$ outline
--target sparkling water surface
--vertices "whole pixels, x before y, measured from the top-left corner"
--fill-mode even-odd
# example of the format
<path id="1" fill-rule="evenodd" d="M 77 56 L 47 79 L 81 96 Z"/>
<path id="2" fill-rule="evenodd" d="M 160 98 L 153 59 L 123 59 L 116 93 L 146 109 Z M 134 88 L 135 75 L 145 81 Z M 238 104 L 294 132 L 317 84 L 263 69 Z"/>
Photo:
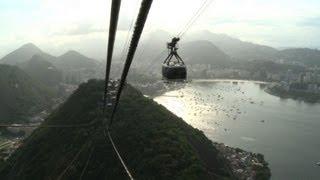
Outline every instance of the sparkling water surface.
<path id="1" fill-rule="evenodd" d="M 264 92 L 265 84 L 260 82 L 244 81 L 210 80 L 196 80 L 187 83 L 182 89 L 170 91 L 153 99 L 163 105 L 172 112 L 181 117 L 188 123 L 194 127 L 203 131 L 209 139 L 218 142 L 222 142 L 229 146 L 241 148 L 245 150 L 264 154 L 265 158 L 268 162 L 272 172 L 272 179 L 277 180 L 320 180 L 320 167 L 315 164 L 320 161 L 320 104 L 312 104 L 289 99 L 282 99 Z"/>

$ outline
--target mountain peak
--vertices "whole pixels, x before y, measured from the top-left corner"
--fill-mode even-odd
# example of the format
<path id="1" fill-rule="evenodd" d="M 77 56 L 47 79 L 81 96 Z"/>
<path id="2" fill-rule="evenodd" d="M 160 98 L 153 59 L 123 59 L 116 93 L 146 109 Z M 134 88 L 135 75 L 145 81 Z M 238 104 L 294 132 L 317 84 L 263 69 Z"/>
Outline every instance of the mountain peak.
<path id="1" fill-rule="evenodd" d="M 27 53 L 31 53 L 33 55 L 39 54 L 37 55 L 43 54 L 43 51 L 38 47 L 34 44 L 32 43 L 28 43 L 23 45 L 15 51 L 13 52 Z"/>
<path id="2" fill-rule="evenodd" d="M 4 63 L 5 64 L 16 65 L 20 63 L 25 62 L 29 60 L 35 55 L 40 55 L 44 57 L 48 60 L 53 60 L 56 58 L 52 56 L 42 51 L 42 50 L 32 43 L 28 43 L 23 45 L 17 49 L 13 51 L 1 59 L 0 62 Z"/>
<path id="3" fill-rule="evenodd" d="M 80 53 L 74 50 L 70 50 L 65 53 L 71 53 L 80 54 Z"/>
<path id="4" fill-rule="evenodd" d="M 19 48 L 10 53 L 1 59 L 0 61 L 5 64 L 15 65 L 19 63 L 28 61 L 33 55 L 38 54 L 43 54 L 43 53 L 38 47 L 31 43 L 28 43 L 23 45 Z"/>
<path id="5" fill-rule="evenodd" d="M 80 69 L 87 68 L 96 68 L 97 62 L 93 59 L 89 58 L 82 54 L 74 50 L 70 50 L 58 57 L 58 60 L 56 64 L 55 64 L 58 68 L 63 69 L 72 69 L 76 68 Z"/>
<path id="6" fill-rule="evenodd" d="M 68 56 L 77 56 L 86 57 L 77 51 L 73 50 L 70 50 L 68 51 L 62 55 L 61 56 L 61 57 Z"/>
<path id="7" fill-rule="evenodd" d="M 18 49 L 36 49 L 41 51 L 35 44 L 31 43 L 27 43 L 23 45 Z"/>

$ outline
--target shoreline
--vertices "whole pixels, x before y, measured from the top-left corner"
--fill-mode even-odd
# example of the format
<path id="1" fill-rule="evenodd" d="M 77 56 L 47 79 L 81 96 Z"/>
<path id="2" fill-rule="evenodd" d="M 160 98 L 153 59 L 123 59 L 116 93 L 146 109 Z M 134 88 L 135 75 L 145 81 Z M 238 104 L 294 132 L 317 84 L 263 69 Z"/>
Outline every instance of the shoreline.
<path id="1" fill-rule="evenodd" d="M 194 80 L 190 80 L 190 82 L 230 82 L 230 83 L 234 82 L 241 83 L 245 83 L 252 82 L 258 84 L 268 84 L 271 82 L 260 81 L 254 80 L 250 80 L 234 79 L 192 79 Z"/>
<path id="2" fill-rule="evenodd" d="M 237 178 L 241 179 L 245 179 L 256 180 L 254 179 L 265 180 L 270 179 L 271 175 L 271 171 L 267 163 L 264 158 L 264 155 L 257 153 L 249 152 L 241 149 L 228 146 L 223 143 L 221 143 L 213 142 L 214 145 L 222 155 L 227 161 L 233 173 Z"/>
<path id="3" fill-rule="evenodd" d="M 264 180 L 270 179 L 271 175 L 271 171 L 267 161 L 264 159 L 264 155 L 257 153 L 243 150 L 239 148 L 226 145 L 225 143 L 221 141 L 217 142 L 210 139 L 212 143 L 223 157 L 226 161 L 230 169 L 234 175 L 240 179 L 244 179 L 255 180 L 255 179 Z M 245 80 L 223 79 L 196 79 L 188 82 L 194 83 L 201 82 L 224 82 L 228 81 L 228 83 L 238 82 L 239 83 L 253 83 L 265 85 L 270 83 L 269 82 L 255 81 Z M 148 96 L 149 98 L 154 99 L 154 96 Z M 163 94 L 157 96 L 165 96 Z M 167 89 L 168 90 L 164 92 L 171 91 Z M 175 88 L 171 90 L 176 90 Z M 193 127 L 196 128 L 198 127 Z"/>
<path id="4" fill-rule="evenodd" d="M 180 85 L 177 87 L 170 87 L 170 83 L 165 83 L 161 81 L 157 81 L 156 83 L 150 84 L 150 83 L 146 86 L 142 86 L 139 84 L 132 83 L 132 85 L 138 89 L 145 95 L 152 99 L 158 96 L 164 95 L 166 92 L 176 90 L 184 87 L 184 84 L 186 84 L 194 82 L 200 82 L 198 83 L 205 82 L 223 82 L 234 83 L 232 82 L 241 83 L 247 83 L 251 82 L 253 83 L 266 85 L 271 83 L 272 82 L 260 81 L 252 80 L 232 79 L 190 79 L 192 80 L 187 80 L 186 83 L 174 83 L 174 85 Z"/>
<path id="5" fill-rule="evenodd" d="M 298 101 L 302 101 L 306 103 L 315 104 L 316 104 L 320 103 L 320 95 L 318 94 L 309 93 L 297 92 L 288 92 L 282 89 L 278 85 L 274 85 L 276 86 L 268 87 L 265 90 L 266 94 L 267 93 L 274 96 L 284 99 L 290 99 Z"/>

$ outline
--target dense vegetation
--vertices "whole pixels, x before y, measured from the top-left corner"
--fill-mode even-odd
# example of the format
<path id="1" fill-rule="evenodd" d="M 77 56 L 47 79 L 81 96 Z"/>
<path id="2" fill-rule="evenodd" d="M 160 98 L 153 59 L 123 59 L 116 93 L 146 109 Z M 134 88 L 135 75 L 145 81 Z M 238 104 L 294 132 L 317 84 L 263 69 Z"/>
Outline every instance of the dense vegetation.
<path id="1" fill-rule="evenodd" d="M 5 65 L 0 65 L 0 122 L 21 122 L 26 121 L 29 117 L 34 115 L 47 107 L 51 104 L 51 95 L 41 85 L 34 81 L 24 72 L 17 67 L 13 66 Z"/>
<path id="2" fill-rule="evenodd" d="M 34 55 L 30 60 L 23 63 L 19 64 L 19 67 L 24 71 L 33 79 L 43 84 L 52 88 L 57 87 L 62 80 L 62 73 L 51 63 L 47 61 L 46 60 L 46 59 L 39 55 Z"/>
<path id="3" fill-rule="evenodd" d="M 193 128 L 161 106 L 150 99 L 146 98 L 139 92 L 127 84 L 122 98 L 111 133 L 134 177 L 138 179 L 232 179 L 229 169 L 212 142 L 206 138 L 202 132 Z M 73 163 L 62 179 L 76 179 L 80 177 L 90 151 L 93 150 L 92 156 L 89 162 L 88 167 L 83 175 L 83 179 L 128 179 L 113 151 L 109 141 L 104 138 L 103 129 L 98 122 L 95 126 L 79 129 L 58 129 L 39 128 L 29 137 L 25 140 L 23 144 L 0 169 L 0 179 L 55 179 L 60 175 L 72 160 L 79 150 L 83 147 L 78 159 Z M 87 84 L 82 84 L 76 92 L 58 109 L 50 115 L 44 124 L 79 124 L 101 119 L 99 104 L 102 96 L 103 82 L 91 80 Z"/>

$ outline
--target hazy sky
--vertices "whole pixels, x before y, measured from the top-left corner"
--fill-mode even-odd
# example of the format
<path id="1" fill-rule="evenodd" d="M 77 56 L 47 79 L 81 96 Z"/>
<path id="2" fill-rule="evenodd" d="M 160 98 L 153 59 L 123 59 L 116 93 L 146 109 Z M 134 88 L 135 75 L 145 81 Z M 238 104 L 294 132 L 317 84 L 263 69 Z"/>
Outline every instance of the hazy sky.
<path id="1" fill-rule="evenodd" d="M 54 55 L 60 55 L 65 51 L 72 49 L 77 50 L 91 57 L 98 58 L 103 58 L 105 53 L 110 4 L 110 0 L 0 0 L 0 57 L 13 50 L 25 43 L 32 42 L 44 50 Z M 200 30 L 208 30 L 217 33 L 224 33 L 244 40 L 276 47 L 305 47 L 320 48 L 320 0 L 215 0 L 202 15 L 190 30 L 190 32 Z M 162 29 L 169 32 L 173 35 L 177 34 L 200 6 L 204 0 L 154 0 L 150 15 L 145 28 L 146 33 L 151 32 L 157 29 Z M 122 4 L 119 27 L 119 32 L 117 38 L 117 45 L 118 51 L 122 46 L 133 17 L 135 17 L 141 0 L 123 0 Z"/>

